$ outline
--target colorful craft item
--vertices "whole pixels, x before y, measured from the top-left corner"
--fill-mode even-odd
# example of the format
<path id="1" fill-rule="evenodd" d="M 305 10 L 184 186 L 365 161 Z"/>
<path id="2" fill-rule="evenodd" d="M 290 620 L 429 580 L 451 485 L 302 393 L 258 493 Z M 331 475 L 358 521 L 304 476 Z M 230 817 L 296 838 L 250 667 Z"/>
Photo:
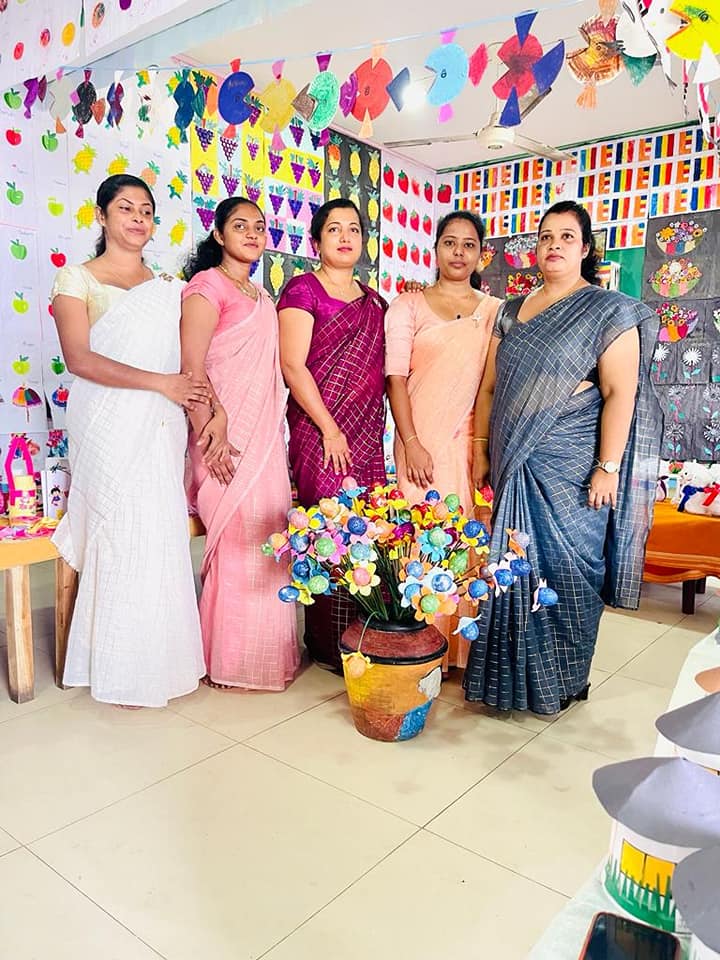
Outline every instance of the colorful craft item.
<path id="1" fill-rule="evenodd" d="M 632 59 L 639 59 L 658 55 L 655 44 L 646 29 L 643 20 L 647 12 L 647 3 L 643 0 L 621 0 L 620 9 L 616 30 L 616 40 L 623 54 Z"/>
<path id="2" fill-rule="evenodd" d="M 372 121 L 382 114 L 391 98 L 386 88 L 392 81 L 392 70 L 388 61 L 381 57 L 377 59 L 369 58 L 359 65 L 354 72 L 357 83 L 357 92 L 351 110 L 352 115 L 363 124 L 359 133 L 362 138 L 372 136 Z"/>
<path id="3" fill-rule="evenodd" d="M 453 113 L 451 103 L 460 93 L 467 83 L 469 72 L 468 58 L 463 48 L 453 42 L 455 31 L 447 31 L 442 36 L 443 42 L 431 52 L 425 62 L 425 66 L 436 74 L 427 96 L 429 104 L 440 107 L 438 118 L 441 123 L 452 119 Z"/>
<path id="4" fill-rule="evenodd" d="M 298 93 L 293 83 L 282 76 L 283 62 L 278 60 L 273 66 L 274 79 L 264 89 L 259 96 L 263 111 L 260 121 L 260 126 L 262 130 L 275 136 L 291 122 L 294 114 L 293 101 Z"/>
<path id="5" fill-rule="evenodd" d="M 235 127 L 243 123 L 251 117 L 252 108 L 247 99 L 254 87 L 254 81 L 250 74 L 240 69 L 241 61 L 237 59 L 231 62 L 232 73 L 227 76 L 221 85 L 218 95 L 218 111 L 223 119 L 229 126 L 224 135 L 230 137 L 235 137 Z"/>
<path id="6" fill-rule="evenodd" d="M 288 515 L 288 529 L 272 535 L 262 548 L 265 555 L 287 560 L 291 583 L 279 591 L 280 600 L 313 604 L 315 595 L 328 593 L 341 587 L 352 595 L 363 611 L 380 621 L 433 623 L 436 617 L 454 614 L 462 597 L 473 604 L 488 600 L 493 590 L 505 590 L 532 572 L 523 555 L 529 538 L 518 532 L 509 541 L 509 550 L 498 564 L 486 565 L 490 537 L 483 523 L 465 517 L 456 494 L 441 499 L 437 491 L 428 491 L 422 503 L 410 505 L 399 489 L 390 485 L 367 490 L 358 486 L 352 478 L 347 478 L 337 497 L 324 499 L 306 511 L 293 508 Z M 458 630 L 469 641 L 480 635 L 474 617 L 463 617 Z"/>
<path id="7" fill-rule="evenodd" d="M 677 15 L 671 13 L 667 0 L 650 0 L 647 10 L 643 19 L 643 24 L 648 34 L 651 38 L 659 55 L 663 71 L 671 85 L 675 86 L 672 76 L 671 54 L 667 42 L 668 38 L 675 33 L 680 25 Z"/>
<path id="8" fill-rule="evenodd" d="M 192 121 L 195 112 L 194 103 L 196 91 L 190 80 L 190 71 L 186 69 L 176 75 L 177 83 L 173 92 L 173 98 L 178 106 L 174 115 L 174 123 L 179 133 L 179 140 L 183 143 L 187 142 L 187 129 Z"/>
<path id="9" fill-rule="evenodd" d="M 527 295 L 541 283 L 541 278 L 539 274 L 532 274 L 519 272 L 515 274 L 509 274 L 506 280 L 506 284 L 505 293 L 508 298 L 514 298 Z"/>
<path id="10" fill-rule="evenodd" d="M 720 7 L 716 0 L 674 0 L 669 7 L 669 12 L 680 18 L 684 23 L 676 32 L 667 37 L 666 43 L 670 51 L 682 59 L 692 61 L 699 60 L 704 47 L 708 47 L 715 54 L 720 53 Z"/>
<path id="11" fill-rule="evenodd" d="M 42 401 L 40 395 L 32 388 L 23 385 L 15 389 L 12 395 L 12 404 L 26 409 L 26 418 L 29 423 L 29 410 L 31 407 L 41 405 Z"/>
<path id="12" fill-rule="evenodd" d="M 482 247 L 478 266 L 477 270 L 485 270 L 492 263 L 497 251 L 496 247 L 489 243 L 485 243 Z"/>
<path id="13" fill-rule="evenodd" d="M 665 263 L 652 274 L 649 281 L 652 288 L 658 295 L 674 298 L 685 295 L 696 286 L 702 276 L 701 269 L 684 258 L 678 258 Z"/>
<path id="14" fill-rule="evenodd" d="M 569 54 L 566 61 L 569 71 L 577 81 L 583 84 L 584 88 L 577 100 L 578 106 L 591 109 L 597 106 L 596 86 L 610 82 L 617 77 L 622 68 L 622 60 L 617 49 L 616 34 L 617 20 L 613 17 L 606 21 L 600 16 L 585 21 L 578 30 L 586 43 L 585 47 Z"/>
<path id="15" fill-rule="evenodd" d="M 335 74 L 328 70 L 331 55 L 324 54 L 317 57 L 319 72 L 313 79 L 307 89 L 307 95 L 314 101 L 315 105 L 310 116 L 306 118 L 310 130 L 314 132 L 324 131 L 330 124 L 338 110 L 340 95 L 340 84 Z"/>
<path id="16" fill-rule="evenodd" d="M 468 59 L 468 76 L 470 81 L 473 86 L 478 86 L 486 71 L 489 60 L 489 55 L 486 45 L 481 43 Z"/>
<path id="17" fill-rule="evenodd" d="M 655 309 L 661 324 L 657 340 L 664 342 L 677 342 L 686 338 L 697 327 L 698 317 L 698 311 L 687 308 L 683 308 L 676 303 L 665 302 Z"/>
<path id="18" fill-rule="evenodd" d="M 106 98 L 108 108 L 107 117 L 107 124 L 111 127 L 119 125 L 123 115 L 122 101 L 124 97 L 124 89 L 122 84 L 119 80 L 110 84 Z"/>
<path id="19" fill-rule="evenodd" d="M 47 80 L 44 75 L 43 77 L 30 79 L 23 81 L 26 88 L 26 95 L 23 101 L 24 111 L 24 116 L 29 120 L 32 115 L 32 108 L 36 101 L 44 102 L 47 91 Z"/>
<path id="20" fill-rule="evenodd" d="M 405 94 L 411 82 L 411 76 L 408 68 L 404 67 L 396 74 L 386 88 L 389 95 L 398 111 L 403 110 Z"/>
<path id="21" fill-rule="evenodd" d="M 28 440 L 24 435 L 14 434 L 9 441 L 5 462 L 5 480 L 8 491 L 8 517 L 11 525 L 26 525 L 35 520 L 37 513 L 37 487 L 35 481 L 35 473 Z"/>
<path id="22" fill-rule="evenodd" d="M 93 117 L 93 107 L 97 100 L 97 94 L 95 88 L 90 79 L 92 71 L 87 69 L 84 72 L 84 79 L 70 96 L 73 118 L 77 124 L 76 135 L 80 138 L 84 138 L 84 127 Z"/>
<path id="23" fill-rule="evenodd" d="M 504 257 L 507 263 L 515 269 L 533 267 L 537 264 L 536 245 L 536 239 L 535 235 L 526 235 L 511 238 L 506 244 L 504 250 Z"/>
<path id="24" fill-rule="evenodd" d="M 516 18 L 516 33 L 503 43 L 498 52 L 498 57 L 507 67 L 506 71 L 493 85 L 492 90 L 499 99 L 507 101 L 514 89 L 519 99 L 529 93 L 535 83 L 535 77 L 532 67 L 539 61 L 543 54 L 542 46 L 538 38 L 528 32 L 534 18 L 535 14 L 527 14 Z"/>
<path id="25" fill-rule="evenodd" d="M 675 221 L 657 231 L 655 236 L 658 247 L 665 253 L 671 256 L 686 254 L 693 250 L 702 239 L 707 231 L 706 227 L 701 226 L 693 220 L 686 220 L 682 221 Z"/>

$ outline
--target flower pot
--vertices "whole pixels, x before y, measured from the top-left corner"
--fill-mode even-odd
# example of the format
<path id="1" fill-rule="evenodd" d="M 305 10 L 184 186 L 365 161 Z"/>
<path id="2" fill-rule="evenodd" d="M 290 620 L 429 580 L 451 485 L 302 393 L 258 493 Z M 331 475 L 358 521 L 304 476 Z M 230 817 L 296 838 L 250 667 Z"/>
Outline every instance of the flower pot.
<path id="1" fill-rule="evenodd" d="M 449 645 L 436 627 L 418 623 L 381 623 L 368 627 L 359 620 L 350 625 L 343 635 L 340 646 L 347 692 L 356 729 L 362 734 L 372 739 L 386 741 L 406 740 L 416 736 L 422 731 L 433 701 L 440 691 L 442 659 Z"/>

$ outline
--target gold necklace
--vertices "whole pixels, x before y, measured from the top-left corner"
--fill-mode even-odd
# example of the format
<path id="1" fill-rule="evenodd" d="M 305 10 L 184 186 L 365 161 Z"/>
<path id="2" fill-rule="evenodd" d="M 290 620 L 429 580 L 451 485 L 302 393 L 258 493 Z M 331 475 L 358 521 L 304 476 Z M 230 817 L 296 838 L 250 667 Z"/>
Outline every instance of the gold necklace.
<path id="1" fill-rule="evenodd" d="M 324 266 L 320 266 L 318 273 L 322 273 L 325 278 L 327 283 L 336 290 L 342 293 L 347 297 L 352 297 L 355 292 L 355 281 L 353 277 L 349 288 L 345 289 L 336 282 L 332 280 L 325 270 Z"/>
<path id="2" fill-rule="evenodd" d="M 256 300 L 258 296 L 258 291 L 254 284 L 237 279 L 230 273 L 221 262 L 218 267 L 238 288 L 242 292 L 247 296 L 254 300 Z"/>

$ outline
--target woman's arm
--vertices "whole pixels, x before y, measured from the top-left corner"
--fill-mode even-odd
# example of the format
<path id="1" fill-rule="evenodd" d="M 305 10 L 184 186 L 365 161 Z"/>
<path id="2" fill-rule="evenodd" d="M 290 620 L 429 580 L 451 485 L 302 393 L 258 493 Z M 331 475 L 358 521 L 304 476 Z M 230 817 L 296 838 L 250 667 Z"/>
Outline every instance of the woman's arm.
<path id="1" fill-rule="evenodd" d="M 405 457 L 408 476 L 412 483 L 421 487 L 429 487 L 433 482 L 433 466 L 432 457 L 419 440 L 414 423 L 407 386 L 407 377 L 391 374 L 386 377 L 386 387 L 394 422 L 405 449 Z"/>
<path id="2" fill-rule="evenodd" d="M 211 405 L 204 405 L 188 412 L 198 446 L 204 449 L 203 459 L 211 474 L 222 484 L 227 484 L 231 481 L 235 468 L 230 455 L 238 455 L 238 451 L 227 441 L 227 416 L 207 376 L 206 359 L 210 343 L 218 321 L 218 309 L 202 294 L 192 294 L 183 300 L 180 327 L 181 353 L 181 368 L 196 371 L 206 382 L 211 395 Z"/>
<path id="3" fill-rule="evenodd" d="M 598 363 L 599 387 L 604 400 L 601 414 L 599 456 L 600 462 L 611 461 L 620 464 L 626 446 L 634 410 L 638 383 L 640 351 L 639 333 L 635 327 L 617 337 L 601 356 Z M 619 473 L 609 474 L 598 466 L 592 473 L 588 498 L 589 506 L 599 509 L 607 503 L 616 508 Z"/>
<path id="4" fill-rule="evenodd" d="M 90 350 L 90 326 L 86 304 L 78 298 L 59 293 L 53 300 L 53 312 L 67 369 L 73 374 L 87 380 L 110 387 L 145 390 L 158 392 L 177 404 L 191 408 L 196 404 L 207 404 L 209 400 L 208 390 L 202 382 L 191 374 L 160 374 L 136 368 L 113 360 Z"/>
<path id="5" fill-rule="evenodd" d="M 278 311 L 279 325 L 280 359 L 283 377 L 294 399 L 313 421 L 322 435 L 324 451 L 323 468 L 330 463 L 337 474 L 346 475 L 352 466 L 352 456 L 346 439 L 324 403 L 316 382 L 306 364 L 312 337 L 314 318 L 306 311 L 292 306 Z"/>
<path id="6" fill-rule="evenodd" d="M 493 335 L 490 340 L 484 373 L 476 399 L 473 423 L 473 461 L 472 476 L 474 488 L 479 490 L 489 483 L 490 472 L 489 449 L 489 431 L 490 417 L 496 382 L 496 355 L 500 339 Z"/>

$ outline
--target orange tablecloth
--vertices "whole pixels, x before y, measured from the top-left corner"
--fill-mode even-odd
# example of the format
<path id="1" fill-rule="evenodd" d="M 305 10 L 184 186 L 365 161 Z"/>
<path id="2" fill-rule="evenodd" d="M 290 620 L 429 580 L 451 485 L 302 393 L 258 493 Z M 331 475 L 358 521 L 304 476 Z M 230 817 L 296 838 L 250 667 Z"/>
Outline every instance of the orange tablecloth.
<path id="1" fill-rule="evenodd" d="M 708 575 L 720 576 L 720 518 L 700 516 L 678 512 L 674 504 L 664 501 L 655 505 L 654 522 L 648 541 L 643 579 L 656 582 L 674 582 L 700 579 Z"/>

